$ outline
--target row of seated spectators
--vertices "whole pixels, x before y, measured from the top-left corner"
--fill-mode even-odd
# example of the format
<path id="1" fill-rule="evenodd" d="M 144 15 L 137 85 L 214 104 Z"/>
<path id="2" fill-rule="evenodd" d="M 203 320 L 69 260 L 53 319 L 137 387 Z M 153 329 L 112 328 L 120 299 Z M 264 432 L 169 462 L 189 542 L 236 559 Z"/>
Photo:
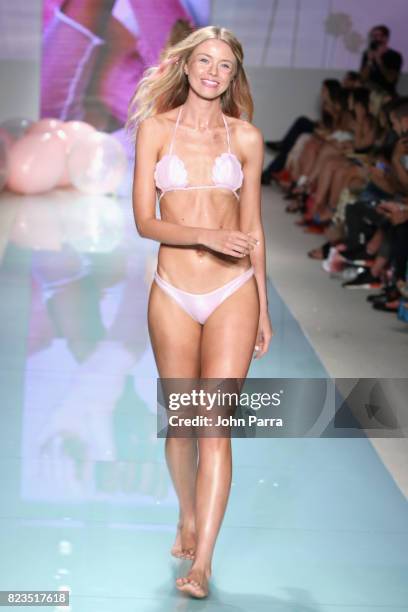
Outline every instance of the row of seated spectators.
<path id="1" fill-rule="evenodd" d="M 262 184 L 269 184 L 275 180 L 281 185 L 289 202 L 286 208 L 288 213 L 302 213 L 298 222 L 306 231 L 326 235 L 323 244 L 308 253 L 309 257 L 322 260 L 324 270 L 341 277 L 345 288 L 380 289 L 379 293 L 367 297 L 375 309 L 396 313 L 408 322 L 408 292 L 407 271 L 408 249 L 408 98 L 368 86 L 362 82 L 360 73 L 348 72 L 341 83 L 333 78 L 323 81 L 320 94 L 321 117 L 316 122 L 304 116 L 297 119 L 280 142 L 266 142 L 267 147 L 278 153 L 262 174 Z"/>

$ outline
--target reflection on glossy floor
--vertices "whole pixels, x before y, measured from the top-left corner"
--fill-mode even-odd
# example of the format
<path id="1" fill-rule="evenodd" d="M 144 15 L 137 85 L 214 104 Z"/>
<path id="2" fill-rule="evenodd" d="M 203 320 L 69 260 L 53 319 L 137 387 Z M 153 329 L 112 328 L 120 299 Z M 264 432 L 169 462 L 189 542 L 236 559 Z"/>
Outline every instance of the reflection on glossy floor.
<path id="1" fill-rule="evenodd" d="M 242 612 L 360 612 L 408 610 L 408 504 L 366 439 L 234 439 L 234 486 L 216 550 L 212 594 L 206 602 L 186 599 L 172 585 L 185 566 L 169 556 L 177 519 L 176 502 L 164 461 L 162 440 L 157 440 L 155 415 L 156 371 L 148 339 L 144 314 L 157 245 L 137 238 L 129 200 L 85 196 L 61 191 L 43 196 L 22 198 L 3 193 L 0 199 L 0 276 L 1 480 L 0 533 L 3 563 L 0 575 L 0 590 L 57 589 L 65 585 L 71 589 L 71 609 L 76 612 L 163 612 L 195 610 Z M 268 357 L 252 366 L 251 377 L 318 377 L 327 374 L 311 345 L 271 284 L 270 301 L 276 334 Z"/>

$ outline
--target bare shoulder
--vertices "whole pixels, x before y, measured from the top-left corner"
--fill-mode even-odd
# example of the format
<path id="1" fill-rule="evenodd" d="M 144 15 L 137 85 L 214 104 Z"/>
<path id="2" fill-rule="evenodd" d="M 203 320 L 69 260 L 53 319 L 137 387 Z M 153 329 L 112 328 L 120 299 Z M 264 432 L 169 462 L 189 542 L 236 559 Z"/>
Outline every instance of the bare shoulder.
<path id="1" fill-rule="evenodd" d="M 177 112 L 178 109 L 170 109 L 172 110 L 150 116 L 141 121 L 138 129 L 147 137 L 159 142 L 166 138 L 167 132 L 172 129 L 176 120 Z"/>
<path id="2" fill-rule="evenodd" d="M 176 122 L 178 113 L 180 107 L 176 107 L 171 109 L 164 112 L 153 115 L 150 119 L 154 119 L 158 127 L 164 129 L 168 129 L 172 127 Z"/>
<path id="3" fill-rule="evenodd" d="M 242 119 L 234 118 L 230 118 L 230 123 L 235 141 L 239 147 L 246 156 L 254 154 L 259 150 L 263 150 L 263 136 L 261 131 L 251 123 Z"/>
<path id="4" fill-rule="evenodd" d="M 136 137 L 138 141 L 156 142 L 160 137 L 160 127 L 157 121 L 155 116 L 149 116 L 144 119 L 138 124 Z"/>

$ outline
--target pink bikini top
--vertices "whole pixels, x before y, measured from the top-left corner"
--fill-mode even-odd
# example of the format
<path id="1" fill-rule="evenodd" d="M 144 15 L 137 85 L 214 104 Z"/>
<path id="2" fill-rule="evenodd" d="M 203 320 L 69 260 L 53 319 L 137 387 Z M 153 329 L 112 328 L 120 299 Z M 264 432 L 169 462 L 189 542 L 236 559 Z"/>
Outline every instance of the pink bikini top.
<path id="1" fill-rule="evenodd" d="M 189 185 L 187 172 L 183 160 L 173 153 L 173 148 L 176 131 L 179 123 L 183 106 L 181 106 L 178 114 L 169 149 L 169 153 L 164 155 L 156 164 L 154 174 L 154 178 L 156 186 L 161 192 L 159 197 L 159 201 L 166 192 L 178 190 L 184 190 L 210 188 L 225 188 L 231 190 L 238 200 L 237 190 L 242 186 L 243 178 L 243 174 L 241 165 L 237 157 L 231 152 L 230 143 L 230 136 L 228 126 L 224 114 L 222 114 L 227 136 L 228 146 L 228 152 L 223 153 L 215 159 L 212 170 L 212 184 L 198 185 Z"/>

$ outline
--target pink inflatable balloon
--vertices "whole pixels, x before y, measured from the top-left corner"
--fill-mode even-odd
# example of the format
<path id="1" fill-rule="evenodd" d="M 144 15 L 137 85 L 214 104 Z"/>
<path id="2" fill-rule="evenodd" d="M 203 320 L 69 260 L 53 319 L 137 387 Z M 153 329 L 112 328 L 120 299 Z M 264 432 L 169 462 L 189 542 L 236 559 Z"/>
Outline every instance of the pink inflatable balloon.
<path id="1" fill-rule="evenodd" d="M 53 118 L 44 118 L 37 121 L 30 126 L 27 130 L 25 134 L 41 133 L 46 132 L 51 132 L 55 131 L 59 129 L 63 126 L 63 121 Z"/>
<path id="2" fill-rule="evenodd" d="M 73 120 L 74 121 L 64 122 L 60 129 L 66 134 L 66 161 L 64 170 L 60 180 L 57 186 L 67 186 L 71 185 L 71 181 L 68 168 L 68 157 L 72 148 L 77 141 L 81 139 L 84 139 L 96 130 L 93 126 L 85 122 Z"/>
<path id="3" fill-rule="evenodd" d="M 15 137 L 9 132 L 5 129 L 0 127 L 0 139 L 4 141 L 9 148 L 14 142 L 15 142 L 17 138 Z"/>
<path id="4" fill-rule="evenodd" d="M 68 142 L 72 144 L 75 140 L 96 131 L 95 127 L 85 122 L 73 120 L 73 121 L 64 122 L 62 128 L 66 134 L 68 139 Z"/>
<path id="5" fill-rule="evenodd" d="M 10 149 L 9 160 L 9 173 L 7 185 L 10 190 L 22 194 L 32 194 L 41 193 L 54 188 L 57 184 L 63 172 L 65 161 L 65 144 L 63 138 L 56 132 L 45 132 L 26 135 L 16 141 Z"/>

